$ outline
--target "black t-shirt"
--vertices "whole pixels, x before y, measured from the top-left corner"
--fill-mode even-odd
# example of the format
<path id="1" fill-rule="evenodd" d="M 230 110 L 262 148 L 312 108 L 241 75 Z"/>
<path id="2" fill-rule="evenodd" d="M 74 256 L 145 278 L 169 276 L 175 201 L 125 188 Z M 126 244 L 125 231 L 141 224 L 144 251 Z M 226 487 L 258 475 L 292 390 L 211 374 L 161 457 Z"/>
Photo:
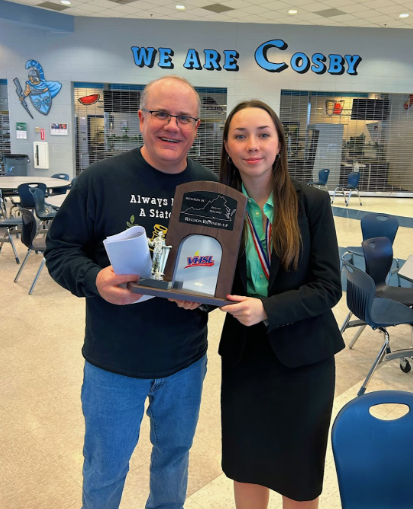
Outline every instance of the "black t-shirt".
<path id="1" fill-rule="evenodd" d="M 96 277 L 100 269 L 110 264 L 103 243 L 104 238 L 118 233 L 133 225 L 140 225 L 145 228 L 148 237 L 152 237 L 153 233 L 168 226 L 176 186 L 183 183 L 200 180 L 217 181 L 216 175 L 198 163 L 188 159 L 187 169 L 178 174 L 162 173 L 149 165 L 143 158 L 139 148 L 123 154 L 94 164 L 80 175 L 54 220 L 47 237 L 46 262 L 51 276 L 61 285 L 79 297 L 86 297 L 86 330 L 83 354 L 87 361 L 105 370 L 137 378 L 156 378 L 168 376 L 188 366 L 203 356 L 207 348 L 207 314 L 197 311 L 186 311 L 166 299 L 156 298 L 140 303 L 123 306 L 112 305 L 100 297 L 96 288 Z"/>

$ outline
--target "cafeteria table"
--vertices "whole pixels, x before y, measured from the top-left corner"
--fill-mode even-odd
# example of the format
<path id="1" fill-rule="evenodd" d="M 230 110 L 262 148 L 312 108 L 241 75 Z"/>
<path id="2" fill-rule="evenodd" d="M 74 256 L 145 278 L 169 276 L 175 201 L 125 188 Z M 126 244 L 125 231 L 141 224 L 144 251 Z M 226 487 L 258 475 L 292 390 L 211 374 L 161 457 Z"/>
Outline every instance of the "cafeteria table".
<path id="1" fill-rule="evenodd" d="M 44 183 L 47 188 L 51 188 L 64 187 L 70 185 L 69 181 L 61 179 L 49 177 L 43 177 L 34 175 L 32 176 L 0 176 L 0 189 L 3 191 L 17 191 L 18 186 L 24 183 Z"/>
<path id="2" fill-rule="evenodd" d="M 45 203 L 48 204 L 53 205 L 54 208 L 59 208 L 62 204 L 66 197 L 68 193 L 64 194 L 61 194 L 48 197 L 45 199 Z"/>
<path id="3" fill-rule="evenodd" d="M 413 255 L 410 255 L 398 272 L 398 276 L 410 282 L 411 283 L 413 283 Z"/>

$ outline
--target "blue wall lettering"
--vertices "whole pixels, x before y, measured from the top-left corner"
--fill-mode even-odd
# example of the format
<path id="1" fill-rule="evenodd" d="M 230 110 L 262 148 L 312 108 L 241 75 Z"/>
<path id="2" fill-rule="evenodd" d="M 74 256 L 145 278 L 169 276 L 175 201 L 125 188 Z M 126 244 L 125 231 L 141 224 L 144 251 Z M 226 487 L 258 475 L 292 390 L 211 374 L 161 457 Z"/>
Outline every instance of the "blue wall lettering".
<path id="1" fill-rule="evenodd" d="M 302 74 L 306 73 L 309 69 L 310 65 L 310 61 L 308 57 L 304 53 L 300 52 L 298 52 L 293 55 L 291 59 L 291 65 L 292 69 L 298 73 Z"/>
<path id="2" fill-rule="evenodd" d="M 131 48 L 133 55 L 135 64 L 141 68 L 145 66 L 152 68 L 153 67 L 156 54 L 156 49 L 152 47 L 147 48 L 141 47 L 133 47 Z"/>
<path id="3" fill-rule="evenodd" d="M 269 49 L 274 47 L 283 50 L 285 50 L 288 46 L 284 41 L 280 40 L 271 40 L 264 43 L 258 47 L 255 53 L 255 59 L 258 65 L 269 72 L 280 72 L 289 67 L 284 63 L 273 63 L 268 61 L 267 57 L 267 53 Z"/>
<path id="4" fill-rule="evenodd" d="M 160 48 L 158 49 L 159 53 L 159 61 L 158 66 L 162 68 L 174 69 L 174 65 L 172 61 L 172 57 L 174 54 L 173 50 L 169 48 Z"/>
<path id="5" fill-rule="evenodd" d="M 329 56 L 330 60 L 330 65 L 328 71 L 330 74 L 335 75 L 340 75 L 344 74 L 345 70 L 344 66 L 345 60 L 341 55 L 334 54 L 330 54 Z"/>
<path id="6" fill-rule="evenodd" d="M 270 60 L 268 54 L 271 49 L 285 51 L 288 47 L 286 42 L 280 39 L 274 39 L 261 44 L 256 50 L 254 56 L 256 63 L 267 72 L 278 73 L 290 68 L 298 74 L 306 74 L 309 70 L 318 75 L 329 74 L 338 76 L 346 73 L 354 76 L 358 75 L 357 69 L 362 59 L 360 55 L 349 55 L 329 54 L 328 57 L 322 53 L 314 53 L 310 58 L 305 52 L 297 52 L 292 55 L 289 65 L 285 62 L 274 62 Z M 223 63 L 221 67 L 221 53 L 214 49 L 204 49 L 204 65 L 202 65 L 199 53 L 194 49 L 188 49 L 183 65 L 184 69 L 193 70 L 221 71 L 223 69 L 230 72 L 239 72 L 238 60 L 240 54 L 235 50 L 223 50 Z M 175 52 L 170 48 L 138 47 L 131 47 L 135 64 L 140 67 L 153 67 L 158 52 L 158 67 L 165 69 L 174 69 L 173 57 Z"/>
<path id="7" fill-rule="evenodd" d="M 198 52 L 194 49 L 189 49 L 187 53 L 186 59 L 184 64 L 183 65 L 184 68 L 192 70 L 193 69 L 200 70 L 202 69 L 200 61 Z"/>
<path id="8" fill-rule="evenodd" d="M 205 63 L 203 67 L 207 70 L 211 71 L 216 70 L 221 71 L 221 67 L 219 64 L 221 57 L 219 53 L 215 50 L 206 49 L 204 50 L 205 58 Z"/>
<path id="9" fill-rule="evenodd" d="M 347 73 L 351 75 L 357 75 L 357 68 L 362 59 L 359 55 L 345 55 L 345 58 L 348 64 L 348 68 Z"/>
<path id="10" fill-rule="evenodd" d="M 311 71 L 317 74 L 321 75 L 325 73 L 327 69 L 325 64 L 324 63 L 326 60 L 326 56 L 320 53 L 315 53 L 312 57 L 312 61 L 314 65 L 311 66 Z"/>
<path id="11" fill-rule="evenodd" d="M 223 68 L 228 71 L 233 71 L 237 72 L 239 70 L 239 66 L 237 64 L 237 59 L 239 58 L 239 54 L 237 51 L 233 50 L 224 50 L 225 60 L 225 62 Z"/>

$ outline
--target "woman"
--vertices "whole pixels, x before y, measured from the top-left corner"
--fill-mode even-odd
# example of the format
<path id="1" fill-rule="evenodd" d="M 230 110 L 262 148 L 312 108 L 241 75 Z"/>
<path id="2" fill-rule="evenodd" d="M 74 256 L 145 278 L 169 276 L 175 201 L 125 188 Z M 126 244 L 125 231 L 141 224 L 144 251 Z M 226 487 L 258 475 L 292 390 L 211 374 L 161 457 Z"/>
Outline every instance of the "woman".
<path id="1" fill-rule="evenodd" d="M 222 359 L 222 417 L 223 469 L 227 476 L 235 481 L 235 500 L 237 509 L 266 509 L 271 489 L 283 495 L 283 509 L 317 509 L 322 486 L 327 438 L 334 395 L 335 375 L 334 355 L 345 346 L 331 310 L 341 298 L 341 287 L 338 250 L 329 194 L 291 180 L 288 174 L 286 145 L 281 122 L 271 108 L 259 100 L 239 103 L 230 114 L 225 125 L 221 164 L 220 181 L 241 191 L 248 196 L 247 218 L 232 294 L 227 298 L 235 303 L 221 308 L 227 314 L 220 344 Z"/>

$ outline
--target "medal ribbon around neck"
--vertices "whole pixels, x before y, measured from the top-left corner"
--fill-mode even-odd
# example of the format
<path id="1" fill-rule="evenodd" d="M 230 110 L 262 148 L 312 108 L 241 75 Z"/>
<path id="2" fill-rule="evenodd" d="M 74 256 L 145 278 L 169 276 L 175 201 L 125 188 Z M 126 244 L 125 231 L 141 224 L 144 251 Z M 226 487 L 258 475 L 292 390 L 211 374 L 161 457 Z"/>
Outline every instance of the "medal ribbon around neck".
<path id="1" fill-rule="evenodd" d="M 266 226 L 265 237 L 265 242 L 267 249 L 267 254 L 265 251 L 260 241 L 259 237 L 250 216 L 247 212 L 247 217 L 248 223 L 251 233 L 254 244 L 256 250 L 263 270 L 267 280 L 269 280 L 270 270 L 271 248 L 271 242 L 272 226 L 267 216 Z"/>

